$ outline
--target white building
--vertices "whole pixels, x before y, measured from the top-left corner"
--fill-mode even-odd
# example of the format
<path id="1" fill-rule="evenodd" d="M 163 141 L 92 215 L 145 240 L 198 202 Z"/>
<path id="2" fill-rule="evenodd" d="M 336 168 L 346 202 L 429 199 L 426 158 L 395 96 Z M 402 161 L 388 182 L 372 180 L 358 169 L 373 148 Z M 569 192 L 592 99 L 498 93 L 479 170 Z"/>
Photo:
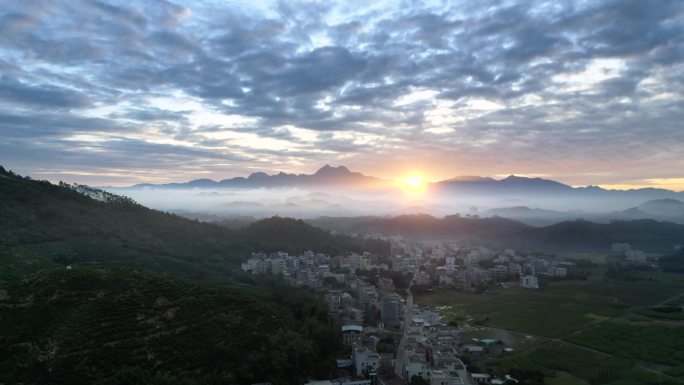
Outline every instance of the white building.
<path id="1" fill-rule="evenodd" d="M 453 256 L 447 256 L 446 259 L 446 266 L 447 272 L 452 273 L 456 270 L 456 257 L 452 255 Z"/>
<path id="2" fill-rule="evenodd" d="M 380 356 L 376 353 L 369 350 L 361 347 L 355 346 L 353 350 L 353 357 L 354 363 L 356 370 L 356 375 L 360 377 L 367 373 L 374 372 L 378 370 L 380 363 Z"/>
<path id="3" fill-rule="evenodd" d="M 536 277 L 532 275 L 525 275 L 520 277 L 520 286 L 521 288 L 532 289 L 539 289 L 538 281 L 537 277 Z"/>

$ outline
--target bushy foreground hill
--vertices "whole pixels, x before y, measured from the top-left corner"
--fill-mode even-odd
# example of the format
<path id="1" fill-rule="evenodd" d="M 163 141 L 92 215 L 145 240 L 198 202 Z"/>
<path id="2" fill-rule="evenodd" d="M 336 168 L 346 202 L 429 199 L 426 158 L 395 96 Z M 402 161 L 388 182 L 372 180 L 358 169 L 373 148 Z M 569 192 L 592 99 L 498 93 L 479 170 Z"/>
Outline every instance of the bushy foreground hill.
<path id="1" fill-rule="evenodd" d="M 129 199 L 82 186 L 58 185 L 19 176 L 0 168 L 0 383 L 46 384 L 233 384 L 267 382 L 278 384 L 303 383 L 307 379 L 330 377 L 340 346 L 338 331 L 328 325 L 325 305 L 309 293 L 276 280 L 247 278 L 238 272 L 238 264 L 252 252 L 284 250 L 295 253 L 310 249 L 331 253 L 367 250 L 389 252 L 388 244 L 335 236 L 294 219 L 271 218 L 242 229 L 228 229 L 145 208 Z M 249 286 L 235 281 L 250 281 Z"/>
<path id="2" fill-rule="evenodd" d="M 330 375 L 341 337 L 328 326 L 325 306 L 308 293 L 274 281 L 256 287 L 239 285 L 213 285 L 192 283 L 140 270 L 101 268 L 80 268 L 72 270 L 61 269 L 42 272 L 0 288 L 0 383 L 53 384 L 245 384 L 260 382 L 279 384 L 303 383 L 308 378 Z"/>
<path id="3" fill-rule="evenodd" d="M 389 253 L 389 246 L 383 242 L 364 241 L 334 236 L 299 221 L 281 218 L 274 218 L 258 222 L 243 229 L 229 229 L 216 225 L 194 221 L 175 215 L 149 209 L 128 199 L 110 194 L 100 201 L 97 192 L 90 189 L 87 196 L 73 186 L 23 178 L 0 168 L 0 260 L 0 281 L 45 268 L 72 264 L 140 267 L 194 280 L 221 279 L 227 278 L 252 251 L 272 252 L 280 250 L 296 253 L 309 249 L 332 254 L 366 250 Z"/>

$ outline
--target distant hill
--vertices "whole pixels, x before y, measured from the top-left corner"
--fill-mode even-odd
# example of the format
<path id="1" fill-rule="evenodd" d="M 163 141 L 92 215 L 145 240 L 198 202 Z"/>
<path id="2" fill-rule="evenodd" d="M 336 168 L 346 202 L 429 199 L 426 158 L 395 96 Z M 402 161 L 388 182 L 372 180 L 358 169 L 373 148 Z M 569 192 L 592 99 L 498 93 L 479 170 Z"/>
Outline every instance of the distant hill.
<path id="1" fill-rule="evenodd" d="M 433 183 L 433 190 L 440 192 L 487 195 L 500 195 L 541 196 L 560 197 L 573 196 L 577 198 L 597 198 L 613 196 L 639 198 L 646 198 L 651 197 L 651 199 L 684 197 L 684 192 L 675 192 L 670 190 L 654 188 L 648 188 L 624 190 L 616 190 L 606 189 L 596 186 L 574 187 L 552 180 L 540 178 L 533 178 L 511 175 L 505 178 L 498 180 L 491 178 L 475 177 L 471 176 L 457 177 Z"/>
<path id="2" fill-rule="evenodd" d="M 540 226 L 549 225 L 564 221 L 583 218 L 585 216 L 581 213 L 564 212 L 534 208 L 530 208 L 525 206 L 514 206 L 516 207 L 500 208 L 487 210 L 483 212 L 483 216 L 497 216 L 517 220 L 531 225 Z"/>
<path id="3" fill-rule="evenodd" d="M 665 217 L 675 217 L 679 216 L 684 218 L 684 202 L 678 200 L 672 199 L 659 199 L 655 200 L 649 201 L 637 207 L 641 211 L 653 215 L 657 215 Z"/>
<path id="4" fill-rule="evenodd" d="M 626 210 L 616 212 L 608 215 L 610 217 L 620 219 L 637 219 L 650 218 L 680 223 L 684 223 L 684 202 L 673 199 L 658 199 L 648 201 L 638 206 L 630 208 Z"/>
<path id="5" fill-rule="evenodd" d="M 244 259 L 252 252 L 259 251 L 271 252 L 281 250 L 295 253 L 307 250 L 334 254 L 352 251 L 388 251 L 388 244 L 333 236 L 299 221 L 282 218 L 264 221 L 242 229 L 229 229 L 146 208 L 126 198 L 99 194 L 94 188 L 86 191 L 87 195 L 69 185 L 54 185 L 48 182 L 31 180 L 0 169 L 0 257 L 5 263 L 0 264 L 0 280 L 48 267 L 68 264 L 140 267 L 190 279 L 224 279 L 230 276 Z M 290 234 L 287 238 L 274 236 L 278 234 Z M 108 197 L 97 201 L 94 197 Z"/>
<path id="6" fill-rule="evenodd" d="M 61 268 L 40 273 L 0 287 L 0 384 L 61 384 L 82 385 L 149 384 L 153 385 L 246 384 L 269 382 L 275 384 L 300 384 L 312 377 L 323 378 L 332 375 L 341 340 L 338 330 L 328 326 L 326 306 L 308 292 L 272 281 L 255 286 L 229 284 L 212 285 L 192 283 L 141 270 L 77 268 L 71 271 Z"/>
<path id="7" fill-rule="evenodd" d="M 323 218 L 309 223 L 331 230 L 361 233 L 382 233 L 392 235 L 400 235 L 413 238 L 453 241 L 459 241 L 473 245 L 482 245 L 528 249 L 538 248 L 550 251 L 584 251 L 588 250 L 608 251 L 612 243 L 621 242 L 629 243 L 635 248 L 653 252 L 670 252 L 675 245 L 684 244 L 684 225 L 650 220 L 615 221 L 608 223 L 595 223 L 584 220 L 566 221 L 543 227 L 535 227 L 510 219 L 499 217 L 482 218 L 478 217 L 463 217 L 455 215 L 438 218 L 428 215 L 405 215 L 395 217 Z"/>

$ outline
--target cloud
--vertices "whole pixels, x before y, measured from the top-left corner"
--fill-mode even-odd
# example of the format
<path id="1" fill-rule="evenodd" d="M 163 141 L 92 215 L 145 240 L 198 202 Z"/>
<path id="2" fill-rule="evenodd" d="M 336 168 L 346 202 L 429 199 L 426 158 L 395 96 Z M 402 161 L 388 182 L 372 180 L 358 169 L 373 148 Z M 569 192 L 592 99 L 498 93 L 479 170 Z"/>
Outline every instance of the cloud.
<path id="1" fill-rule="evenodd" d="M 89 102 L 85 95 L 75 91 L 56 86 L 48 85 L 29 85 L 8 77 L 0 76 L 0 99 L 6 102 L 32 105 L 39 107 L 72 108 L 83 107 L 89 104 Z"/>
<path id="2" fill-rule="evenodd" d="M 79 165 L 55 154 L 70 154 L 82 146 L 99 168 L 110 163 L 138 168 L 130 159 L 171 171 L 187 161 L 193 169 L 219 170 L 218 179 L 246 169 L 309 171 L 326 162 L 345 163 L 375 175 L 413 158 L 417 164 L 437 163 L 433 170 L 445 177 L 452 173 L 500 174 L 522 172 L 569 175 L 575 166 L 619 174 L 621 165 L 631 167 L 639 178 L 684 167 L 681 106 L 684 99 L 684 4 L 679 1 L 523 1 L 440 4 L 381 2 L 363 6 L 342 2 L 226 4 L 218 2 L 138 2 L 81 0 L 73 2 L 12 2 L 0 5 L 0 96 L 3 119 L 0 126 L 3 142 L 12 141 L 14 148 L 44 149 L 52 163 L 78 169 Z M 12 158 L 29 174 L 49 158 L 21 156 L 14 150 Z M 88 135 L 100 135 L 102 141 L 95 144 Z M 230 162 L 233 173 L 220 166 Z"/>

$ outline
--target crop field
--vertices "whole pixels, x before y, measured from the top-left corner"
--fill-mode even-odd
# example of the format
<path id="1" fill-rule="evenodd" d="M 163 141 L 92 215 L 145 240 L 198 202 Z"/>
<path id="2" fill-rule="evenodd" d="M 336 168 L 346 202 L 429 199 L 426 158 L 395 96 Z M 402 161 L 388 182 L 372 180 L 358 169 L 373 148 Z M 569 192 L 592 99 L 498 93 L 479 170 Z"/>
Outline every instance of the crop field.
<path id="1" fill-rule="evenodd" d="M 604 268 L 593 268 L 586 280 L 547 282 L 541 290 L 527 290 L 519 288 L 516 282 L 509 282 L 479 294 L 472 294 L 446 289 L 442 289 L 416 296 L 414 301 L 421 305 L 438 307 L 448 321 L 454 321 L 462 325 L 485 325 L 495 329 L 488 332 L 504 329 L 541 337 L 530 340 L 532 345 L 518 350 L 514 355 L 485 363 L 487 369 L 495 373 L 506 373 L 513 370 L 543 373 L 545 384 L 560 385 L 609 384 L 613 385 L 684 384 L 684 313 L 676 312 L 666 313 L 650 309 L 654 306 L 680 305 L 684 299 L 684 280 L 682 275 L 654 272 L 632 272 L 628 279 L 606 278 Z"/>
<path id="2" fill-rule="evenodd" d="M 684 362 L 684 326 L 674 327 L 660 324 L 628 322 L 621 320 L 602 323 L 580 333 L 580 334 L 569 337 L 565 340 L 573 343 L 585 346 L 620 357 L 638 359 L 673 366 Z"/>
<path id="3" fill-rule="evenodd" d="M 540 290 L 528 290 L 517 287 L 517 282 L 507 282 L 504 287 L 493 288 L 479 294 L 472 294 L 446 289 L 442 289 L 414 297 L 417 304 L 428 306 L 439 307 L 448 320 L 459 321 L 469 320 L 490 326 L 550 337 L 561 337 L 590 326 L 595 322 L 618 316 L 640 307 L 656 305 L 684 291 L 684 280 L 680 275 L 657 272 L 638 272 L 638 280 L 628 281 L 624 280 L 604 279 L 603 269 L 593 269 L 587 281 L 564 281 L 550 282 Z"/>
<path id="4" fill-rule="evenodd" d="M 590 384 L 635 385 L 658 384 L 669 385 L 684 384 L 684 382 L 671 377 L 651 372 L 637 367 L 634 360 L 587 351 L 579 347 L 559 342 L 552 342 L 536 349 L 528 354 L 510 357 L 490 362 L 487 369 L 496 373 L 506 373 L 511 370 L 541 372 L 544 376 L 544 383 L 554 385 L 578 385 Z"/>

